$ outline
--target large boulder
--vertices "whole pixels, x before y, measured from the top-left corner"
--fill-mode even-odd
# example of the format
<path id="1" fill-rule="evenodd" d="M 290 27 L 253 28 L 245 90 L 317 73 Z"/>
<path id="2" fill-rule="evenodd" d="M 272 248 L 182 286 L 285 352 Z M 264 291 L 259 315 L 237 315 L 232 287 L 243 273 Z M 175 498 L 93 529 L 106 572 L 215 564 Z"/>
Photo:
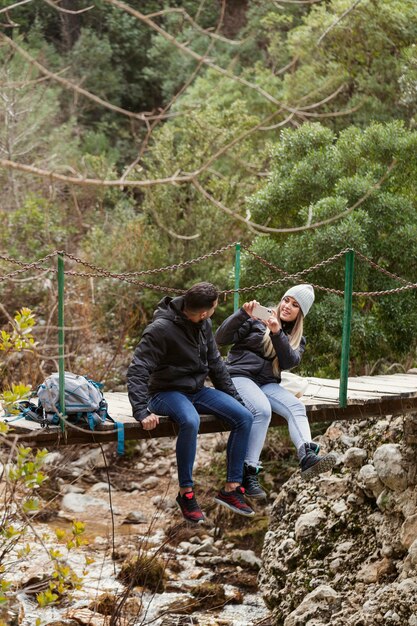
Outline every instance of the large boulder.
<path id="1" fill-rule="evenodd" d="M 321 447 L 348 461 L 324 476 L 303 483 L 297 471 L 284 486 L 272 507 L 270 525 L 265 537 L 259 583 L 265 602 L 270 609 L 276 626 L 377 626 L 387 625 L 412 626 L 417 611 L 417 487 L 414 480 L 417 455 L 417 446 L 407 434 L 411 430 L 407 420 L 415 421 L 414 416 L 387 417 L 382 420 L 370 420 L 353 423 L 339 422 L 331 426 L 321 439 Z"/>

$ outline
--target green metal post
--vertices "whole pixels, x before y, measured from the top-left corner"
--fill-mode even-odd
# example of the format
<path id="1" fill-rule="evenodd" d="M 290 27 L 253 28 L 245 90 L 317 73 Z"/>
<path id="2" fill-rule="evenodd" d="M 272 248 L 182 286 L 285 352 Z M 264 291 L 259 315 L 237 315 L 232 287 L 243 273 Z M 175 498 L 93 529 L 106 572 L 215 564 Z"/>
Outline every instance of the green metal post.
<path id="1" fill-rule="evenodd" d="M 65 417 L 65 401 L 64 378 L 65 371 L 64 356 L 64 258 L 62 254 L 58 254 L 58 345 L 59 367 L 59 399 L 61 411 L 61 416 Z M 62 418 L 60 421 L 62 433 L 65 429 L 65 423 Z"/>
<path id="2" fill-rule="evenodd" d="M 237 243 L 235 247 L 235 278 L 234 289 L 238 290 L 240 285 L 240 278 L 241 262 L 240 258 L 241 254 L 241 244 Z M 234 296 L 234 311 L 237 311 L 239 307 L 239 292 L 235 290 Z"/>
<path id="3" fill-rule="evenodd" d="M 347 397 L 348 379 L 349 361 L 350 343 L 351 329 L 352 307 L 353 278 L 354 270 L 354 251 L 350 250 L 346 253 L 345 260 L 345 278 L 344 301 L 344 312 L 343 325 L 342 346 L 340 376 L 339 399 L 339 406 L 344 409 L 347 405 Z"/>

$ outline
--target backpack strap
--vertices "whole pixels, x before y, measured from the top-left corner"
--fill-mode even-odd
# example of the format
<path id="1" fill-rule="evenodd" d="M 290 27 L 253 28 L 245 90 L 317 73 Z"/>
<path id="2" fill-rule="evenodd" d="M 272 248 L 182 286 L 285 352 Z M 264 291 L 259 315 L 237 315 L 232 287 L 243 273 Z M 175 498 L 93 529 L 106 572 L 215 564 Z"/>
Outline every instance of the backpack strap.
<path id="1" fill-rule="evenodd" d="M 117 422 L 113 420 L 112 420 L 114 423 L 114 427 L 117 431 L 117 442 L 118 440 L 117 449 L 117 454 L 121 456 L 122 455 L 124 454 L 124 447 L 125 437 L 124 424 L 121 422 Z"/>

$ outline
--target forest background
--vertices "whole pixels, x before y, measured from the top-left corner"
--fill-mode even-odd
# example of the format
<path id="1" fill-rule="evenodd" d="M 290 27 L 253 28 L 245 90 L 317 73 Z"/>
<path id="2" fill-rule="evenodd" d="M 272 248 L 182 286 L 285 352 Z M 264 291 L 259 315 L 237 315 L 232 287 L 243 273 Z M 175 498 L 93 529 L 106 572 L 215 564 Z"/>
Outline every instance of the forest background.
<path id="1" fill-rule="evenodd" d="M 381 273 L 357 256 L 353 290 L 364 292 L 391 289 L 417 281 L 417 129 L 417 14 L 414 0 L 141 1 L 97 0 L 0 0 L 0 60 L 0 269 L 1 387 L 17 382 L 35 385 L 56 368 L 57 305 L 56 259 L 20 274 L 6 257 L 28 264 L 58 249 L 113 273 L 122 274 L 179 264 L 238 241 L 288 273 L 298 272 L 351 247 L 403 280 Z M 104 381 L 110 390 L 123 386 L 131 353 L 159 298 L 206 279 L 224 290 L 233 289 L 233 246 L 199 263 L 159 273 L 106 278 L 93 268 L 65 259 L 66 267 L 88 276 L 66 276 L 66 368 Z M 354 297 L 350 374 L 400 372 L 416 365 L 417 300 L 415 288 L 384 296 Z M 305 322 L 309 348 L 299 373 L 338 377 L 344 297 L 316 288 L 316 303 Z M 343 256 L 303 276 L 302 281 L 343 291 L 344 261 Z M 242 259 L 242 288 L 275 280 L 283 276 L 244 251 Z M 275 303 L 291 282 L 242 293 L 239 301 L 255 298 L 265 304 Z M 215 325 L 233 310 L 233 296 L 222 299 L 213 321 Z M 35 342 L 16 353 L 16 340 L 24 330 Z M 163 292 L 142 286 L 141 281 L 167 288 Z"/>

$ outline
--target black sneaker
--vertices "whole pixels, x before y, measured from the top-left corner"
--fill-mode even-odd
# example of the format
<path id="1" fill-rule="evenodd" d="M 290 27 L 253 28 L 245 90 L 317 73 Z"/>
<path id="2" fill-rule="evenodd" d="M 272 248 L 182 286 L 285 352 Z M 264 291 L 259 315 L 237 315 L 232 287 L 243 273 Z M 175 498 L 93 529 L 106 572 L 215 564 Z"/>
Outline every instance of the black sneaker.
<path id="1" fill-rule="evenodd" d="M 310 449 L 317 455 L 319 454 L 320 450 L 320 444 L 315 442 L 311 442 L 307 444 Z"/>
<path id="2" fill-rule="evenodd" d="M 245 496 L 256 499 L 266 499 L 267 495 L 265 491 L 260 487 L 258 480 L 258 475 L 261 469 L 249 465 L 245 462 L 243 477 L 242 486 L 245 490 Z"/>
<path id="3" fill-rule="evenodd" d="M 216 497 L 214 499 L 217 503 L 222 505 L 228 508 L 234 512 L 241 515 L 251 517 L 255 515 L 255 513 L 247 503 L 246 503 L 244 498 L 245 490 L 242 486 L 238 486 L 236 489 L 230 492 L 226 492 L 224 489 L 220 490 Z"/>
<path id="4" fill-rule="evenodd" d="M 205 520 L 204 515 L 201 510 L 198 504 L 193 491 L 189 491 L 181 495 L 179 492 L 176 501 L 180 508 L 183 516 L 185 520 L 194 524 L 202 524 Z"/>
<path id="5" fill-rule="evenodd" d="M 324 456 L 320 457 L 311 449 L 310 444 L 304 444 L 305 456 L 300 460 L 301 473 L 302 479 L 308 480 L 322 473 L 332 469 L 336 462 L 336 457 L 332 454 L 328 454 Z"/>

